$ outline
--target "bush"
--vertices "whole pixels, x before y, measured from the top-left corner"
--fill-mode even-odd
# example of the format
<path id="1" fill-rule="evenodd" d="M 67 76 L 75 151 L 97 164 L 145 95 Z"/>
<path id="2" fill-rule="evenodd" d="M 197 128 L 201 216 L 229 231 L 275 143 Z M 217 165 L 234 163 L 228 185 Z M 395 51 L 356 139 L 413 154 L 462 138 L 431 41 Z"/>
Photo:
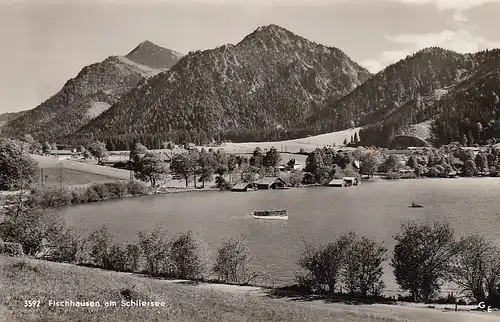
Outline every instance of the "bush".
<path id="1" fill-rule="evenodd" d="M 220 189 L 220 190 L 227 191 L 232 189 L 233 185 L 225 180 L 222 176 L 217 176 L 215 181 L 216 183 L 216 187 Z"/>
<path id="2" fill-rule="evenodd" d="M 87 189 L 95 191 L 98 197 L 98 200 L 105 200 L 110 198 L 110 193 L 106 184 L 107 183 L 94 183 Z"/>
<path id="3" fill-rule="evenodd" d="M 447 224 L 441 224 L 436 222 L 419 224 L 412 222 L 402 224 L 400 233 L 395 236 L 396 244 L 394 248 L 393 257 L 391 261 L 396 281 L 402 290 L 410 292 L 413 300 L 428 302 L 431 300 L 439 293 L 440 287 L 450 276 L 451 270 L 451 260 L 458 253 L 459 247 L 455 240 L 453 229 Z"/>
<path id="4" fill-rule="evenodd" d="M 109 252 L 109 268 L 118 271 L 130 272 L 134 272 L 138 270 L 139 264 L 140 249 L 138 245 L 134 244 L 127 244 L 123 245 L 111 245 Z"/>
<path id="5" fill-rule="evenodd" d="M 74 191 L 73 189 L 71 193 L 72 195 L 72 199 L 71 203 L 74 204 L 78 204 L 85 203 L 89 201 L 87 192 L 86 190 L 76 189 Z"/>
<path id="6" fill-rule="evenodd" d="M 31 256 L 40 256 L 46 249 L 46 245 L 57 239 L 63 228 L 63 224 L 59 215 L 54 212 L 43 209 L 16 205 L 10 208 L 6 211 L 4 220 L 0 224 L 0 238 L 7 242 L 13 242 L 21 244 L 25 254 Z"/>
<path id="7" fill-rule="evenodd" d="M 89 253 L 92 263 L 96 265 L 105 269 L 113 269 L 112 263 L 113 258 L 111 252 L 113 245 L 114 236 L 109 232 L 107 225 L 103 225 L 101 228 L 91 233 L 88 238 L 87 241 L 89 248 L 90 253 Z"/>
<path id="8" fill-rule="evenodd" d="M 143 182 L 137 181 L 133 180 L 135 181 L 130 181 L 128 185 L 128 192 L 129 194 L 134 196 L 139 195 L 145 195 L 149 193 L 149 189 Z"/>
<path id="9" fill-rule="evenodd" d="M 139 245 L 146 263 L 145 272 L 153 276 L 157 276 L 170 272 L 170 267 L 167 260 L 169 255 L 169 245 L 167 240 L 165 231 L 161 228 L 158 228 L 151 232 L 139 232 L 138 236 L 139 238 Z"/>
<path id="10" fill-rule="evenodd" d="M 249 263 L 251 259 L 246 245 L 242 239 L 230 239 L 225 239 L 220 247 L 218 248 L 216 260 L 212 270 L 217 275 L 219 280 L 225 283 L 248 284 L 260 277 L 263 277 L 263 272 L 253 271 L 249 268 Z"/>
<path id="11" fill-rule="evenodd" d="M 294 170 L 290 173 L 289 178 L 289 183 L 292 187 L 296 187 L 300 185 L 304 177 L 303 172 L 300 170 Z"/>
<path id="12" fill-rule="evenodd" d="M 120 198 L 126 196 L 128 193 L 128 183 L 121 181 L 116 181 L 114 182 L 110 182 L 104 183 L 104 185 L 109 194 L 110 199 L 111 198 Z"/>
<path id="13" fill-rule="evenodd" d="M 191 231 L 187 233 L 181 234 L 173 238 L 169 245 L 169 260 L 171 264 L 172 271 L 169 273 L 173 277 L 187 279 L 195 279 L 199 278 L 205 269 L 204 265 L 205 265 L 199 244 L 192 233 Z"/>
<path id="14" fill-rule="evenodd" d="M 399 172 L 389 172 L 389 174 L 388 172 L 384 178 L 390 180 L 401 179 L 401 176 Z"/>
<path id="15" fill-rule="evenodd" d="M 383 272 L 382 267 L 382 263 L 387 259 L 385 255 L 387 249 L 380 244 L 365 237 L 359 238 L 352 232 L 342 236 L 333 242 L 315 249 L 308 245 L 301 256 L 298 264 L 305 270 L 305 274 L 298 274 L 296 277 L 299 285 L 313 292 L 334 294 L 338 286 L 342 283 L 347 289 L 350 294 L 365 297 L 369 295 L 379 296 L 384 286 L 381 277 Z"/>
<path id="16" fill-rule="evenodd" d="M 50 246 L 49 252 L 44 256 L 47 260 L 59 262 L 76 263 L 81 263 L 85 255 L 85 250 L 84 248 L 85 244 L 85 240 L 81 231 L 78 231 L 74 228 L 70 227 L 63 230 L 54 240 Z"/>
<path id="17" fill-rule="evenodd" d="M 90 187 L 89 187 L 85 190 L 84 194 L 85 195 L 81 198 L 87 200 L 87 202 L 94 202 L 99 201 L 101 200 L 99 195 L 94 189 L 91 185 Z"/>
<path id="18" fill-rule="evenodd" d="M 28 203 L 33 206 L 37 206 L 43 208 L 51 208 L 59 206 L 66 205 L 70 204 L 73 198 L 72 194 L 70 190 L 64 187 L 40 186 L 32 191 L 28 199 Z"/>
<path id="19" fill-rule="evenodd" d="M 0 255 L 15 256 L 15 257 L 22 256 L 23 254 L 23 249 L 21 244 L 20 243 L 12 242 L 4 242 L 0 241 Z"/>
<path id="20" fill-rule="evenodd" d="M 319 248 L 315 248 L 308 245 L 300 257 L 298 265 L 306 271 L 304 274 L 298 274 L 296 277 L 298 284 L 310 291 L 322 293 L 327 292 L 333 294 L 339 284 L 341 271 L 344 263 L 345 255 L 345 247 L 350 241 L 344 237 L 342 237 L 335 241 Z"/>
<path id="21" fill-rule="evenodd" d="M 365 237 L 359 238 L 352 233 L 345 238 L 350 242 L 346 246 L 344 265 L 342 274 L 344 284 L 351 295 L 356 295 L 364 297 L 369 296 L 380 296 L 385 285 L 381 279 L 383 272 L 382 263 L 387 259 L 386 255 L 387 249 L 380 244 Z"/>

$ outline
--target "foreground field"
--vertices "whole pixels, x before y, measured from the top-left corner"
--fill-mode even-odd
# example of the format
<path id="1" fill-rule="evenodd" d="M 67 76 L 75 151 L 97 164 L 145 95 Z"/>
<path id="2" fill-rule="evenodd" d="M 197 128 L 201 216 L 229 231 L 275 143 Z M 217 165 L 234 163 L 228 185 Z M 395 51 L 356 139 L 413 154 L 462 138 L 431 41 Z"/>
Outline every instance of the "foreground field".
<path id="1" fill-rule="evenodd" d="M 9 322 L 30 321 L 213 321 L 371 321 L 451 321 L 455 322 L 476 321 L 494 321 L 499 319 L 497 315 L 478 314 L 462 312 L 451 312 L 443 313 L 438 310 L 385 305 L 359 305 L 329 304 L 317 301 L 307 302 L 284 299 L 271 299 L 262 288 L 210 284 L 193 285 L 177 281 L 168 281 L 153 279 L 125 273 L 120 273 L 33 260 L 18 259 L 0 256 L 0 280 L 3 284 L 0 290 L 0 316 Z M 100 301 L 101 307 L 62 307 L 48 306 L 49 301 Z M 166 302 L 164 307 L 131 307 L 121 306 L 121 301 L 127 298 L 133 300 Z M 40 307 L 25 307 L 25 300 L 40 301 Z M 105 307 L 104 302 L 116 301 L 117 307 Z M 126 294 L 125 289 L 130 289 L 130 297 Z"/>
<path id="2" fill-rule="evenodd" d="M 198 288 L 194 286 L 179 285 L 141 277 L 67 265 L 40 262 L 32 260 L 25 262 L 10 258 L 0 257 L 0 276 L 4 284 L 0 291 L 1 304 L 6 321 L 159 321 L 270 321 L 398 321 L 394 319 L 380 318 L 370 314 L 356 314 L 348 312 L 317 309 L 309 306 L 278 302 L 268 299 Z M 118 303 L 117 307 L 48 307 L 48 300 L 61 301 L 114 301 Z M 157 301 L 165 301 L 165 307 L 121 307 L 120 302 L 125 299 L 120 291 L 125 288 L 132 289 L 132 300 Z M 24 300 L 40 300 L 40 307 L 35 308 L 24 307 Z"/>

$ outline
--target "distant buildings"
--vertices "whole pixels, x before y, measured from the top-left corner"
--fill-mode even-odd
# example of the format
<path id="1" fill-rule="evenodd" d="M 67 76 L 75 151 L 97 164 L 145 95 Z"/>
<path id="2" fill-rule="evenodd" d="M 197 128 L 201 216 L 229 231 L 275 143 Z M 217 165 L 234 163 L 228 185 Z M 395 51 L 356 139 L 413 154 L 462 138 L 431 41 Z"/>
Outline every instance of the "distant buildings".
<path id="1" fill-rule="evenodd" d="M 256 183 L 258 189 L 276 189 L 285 188 L 287 185 L 281 178 L 277 177 L 264 177 Z"/>
<path id="2" fill-rule="evenodd" d="M 52 150 L 50 153 L 50 155 L 58 159 L 59 160 L 69 160 L 73 158 L 74 152 L 70 150 Z"/>

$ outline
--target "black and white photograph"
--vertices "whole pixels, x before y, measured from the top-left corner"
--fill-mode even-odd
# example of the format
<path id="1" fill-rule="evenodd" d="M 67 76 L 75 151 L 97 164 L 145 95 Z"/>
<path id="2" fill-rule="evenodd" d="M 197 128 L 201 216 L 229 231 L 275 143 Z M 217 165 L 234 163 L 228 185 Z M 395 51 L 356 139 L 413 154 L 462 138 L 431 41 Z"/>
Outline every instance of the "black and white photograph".
<path id="1" fill-rule="evenodd" d="M 158 321 L 185 322 L 354 322 L 500 322 L 500 0 L 0 0 L 0 322 L 135 322 Z"/>

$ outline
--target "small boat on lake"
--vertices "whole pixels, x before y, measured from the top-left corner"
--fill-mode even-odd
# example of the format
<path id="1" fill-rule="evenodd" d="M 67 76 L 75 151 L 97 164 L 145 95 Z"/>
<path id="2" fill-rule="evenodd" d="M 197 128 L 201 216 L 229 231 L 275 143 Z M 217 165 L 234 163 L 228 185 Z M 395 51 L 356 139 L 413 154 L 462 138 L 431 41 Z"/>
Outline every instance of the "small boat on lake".
<path id="1" fill-rule="evenodd" d="M 267 210 L 263 211 L 255 211 L 250 214 L 255 218 L 259 219 L 276 220 L 287 220 L 288 218 L 288 214 L 286 210 Z"/>
<path id="2" fill-rule="evenodd" d="M 420 204 L 418 204 L 413 202 L 411 206 L 409 207 L 412 208 L 423 208 L 424 206 Z"/>

